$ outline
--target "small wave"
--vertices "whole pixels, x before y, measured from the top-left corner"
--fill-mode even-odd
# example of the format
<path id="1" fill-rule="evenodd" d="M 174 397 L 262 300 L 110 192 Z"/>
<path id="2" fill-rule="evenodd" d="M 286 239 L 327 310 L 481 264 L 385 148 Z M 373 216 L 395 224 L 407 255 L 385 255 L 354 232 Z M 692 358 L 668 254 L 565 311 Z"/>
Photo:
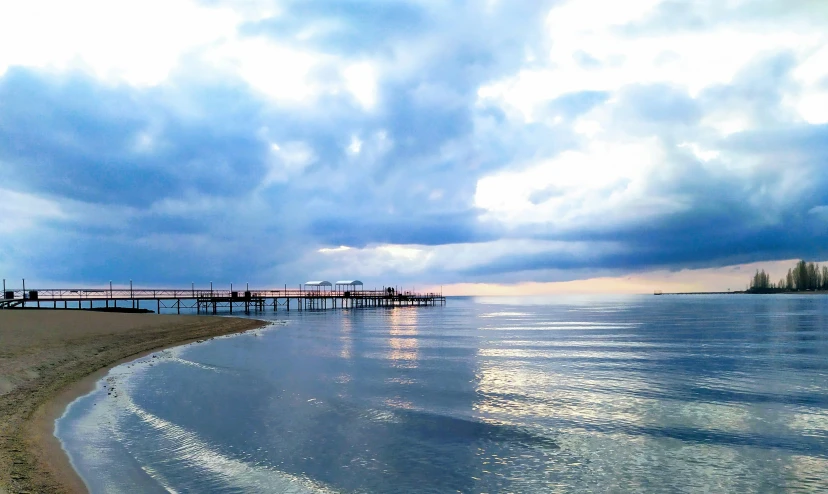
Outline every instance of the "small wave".
<path id="1" fill-rule="evenodd" d="M 156 416 L 135 403 L 129 395 L 135 379 L 161 360 L 208 370 L 224 372 L 229 370 L 180 358 L 180 348 L 158 352 L 112 369 L 109 374 L 97 384 L 96 390 L 73 403 L 55 427 L 58 437 L 64 436 L 59 425 L 73 409 L 80 414 L 71 419 L 73 432 L 65 435 L 74 443 L 83 444 L 83 448 L 73 447 L 72 464 L 85 479 L 92 492 L 193 492 L 217 490 L 236 492 L 267 492 L 288 494 L 327 493 L 335 491 L 320 483 L 300 476 L 288 474 L 268 465 L 255 465 L 223 454 L 194 432 Z M 83 455 L 79 464 L 76 460 L 78 452 Z M 142 432 L 136 435 L 136 427 Z"/>
<path id="2" fill-rule="evenodd" d="M 486 326 L 479 329 L 490 331 L 547 331 L 590 330 L 629 330 L 631 326 L 621 323 L 610 324 L 588 323 L 545 323 L 533 325 L 528 324 L 501 326 Z"/>
<path id="3" fill-rule="evenodd" d="M 189 483 L 195 484 L 184 490 L 195 490 L 217 488 L 223 488 L 244 491 L 268 492 L 289 494 L 334 492 L 328 488 L 310 480 L 282 472 L 268 466 L 252 465 L 238 459 L 229 457 L 217 451 L 193 432 L 150 413 L 134 403 L 125 393 L 122 402 L 123 410 L 132 414 L 154 430 L 153 439 L 159 447 L 153 448 L 152 455 L 162 454 L 165 469 L 174 468 L 180 470 L 192 471 L 194 475 L 176 476 L 180 478 L 187 478 Z M 167 489 L 170 490 L 173 484 L 157 471 L 147 467 L 140 459 L 134 444 L 131 450 L 146 472 Z"/>
<path id="4" fill-rule="evenodd" d="M 228 368 L 211 365 L 198 362 L 178 357 L 173 357 L 168 360 L 183 365 L 195 367 L 203 370 L 207 370 L 217 372 L 233 372 L 233 370 Z"/>
<path id="5" fill-rule="evenodd" d="M 505 317 L 525 317 L 530 315 L 524 312 L 509 312 L 503 311 L 505 312 L 495 312 L 482 314 L 478 317 L 484 318 Z"/>
<path id="6" fill-rule="evenodd" d="M 527 447 L 558 450 L 559 446 L 553 439 L 545 435 L 535 433 L 523 427 L 499 422 L 490 422 L 453 417 L 431 412 L 415 410 L 396 410 L 395 414 L 413 427 L 409 429 L 420 435 L 428 437 L 436 434 L 445 442 L 469 442 L 480 441 L 503 442 L 517 444 Z"/>

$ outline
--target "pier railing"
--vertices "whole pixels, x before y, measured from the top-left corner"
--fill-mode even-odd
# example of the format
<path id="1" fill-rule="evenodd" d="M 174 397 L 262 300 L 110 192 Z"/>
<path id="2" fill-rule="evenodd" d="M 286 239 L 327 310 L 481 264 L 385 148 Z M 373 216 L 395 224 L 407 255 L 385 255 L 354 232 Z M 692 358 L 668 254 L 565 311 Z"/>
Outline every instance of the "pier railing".
<path id="1" fill-rule="evenodd" d="M 114 287 L 110 288 L 40 289 L 24 290 L 20 289 L 4 290 L 0 299 L 0 309 L 35 308 L 69 308 L 97 310 L 148 310 L 147 305 L 159 313 L 168 309 L 178 313 L 184 310 L 193 310 L 197 313 L 216 313 L 226 310 L 231 314 L 240 309 L 247 313 L 254 311 L 260 312 L 272 307 L 272 311 L 296 309 L 305 310 L 380 307 L 427 306 L 445 305 L 446 299 L 442 294 L 427 292 L 371 290 L 326 290 L 317 288 L 240 290 L 191 288 L 187 289 L 164 289 Z M 118 304 L 128 303 L 129 308 Z"/>
<path id="2" fill-rule="evenodd" d="M 1 294 L 3 300 L 84 300 L 145 299 L 149 300 L 164 299 L 232 298 L 236 299 L 255 298 L 297 298 L 332 297 L 343 298 L 414 297 L 442 297 L 440 293 L 404 291 L 389 293 L 382 290 L 365 290 L 347 291 L 304 289 L 226 290 L 194 289 L 170 289 L 88 288 L 76 289 L 40 289 L 24 290 L 20 289 L 8 290 Z"/>

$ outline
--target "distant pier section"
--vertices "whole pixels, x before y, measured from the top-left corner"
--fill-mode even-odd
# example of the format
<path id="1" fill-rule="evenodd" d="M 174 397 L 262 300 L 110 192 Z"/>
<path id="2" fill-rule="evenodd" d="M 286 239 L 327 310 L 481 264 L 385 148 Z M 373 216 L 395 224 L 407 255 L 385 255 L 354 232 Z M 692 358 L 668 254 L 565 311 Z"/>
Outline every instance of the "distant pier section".
<path id="1" fill-rule="evenodd" d="M 270 289 L 251 289 L 246 285 L 243 290 L 229 289 L 197 288 L 193 285 L 188 289 L 163 289 L 123 287 L 60 289 L 27 289 L 24 284 L 22 289 L 3 289 L 0 300 L 0 310 L 32 308 L 79 309 L 109 311 L 149 311 L 173 313 L 189 312 L 198 314 L 245 313 L 270 311 L 352 309 L 381 307 L 444 306 L 447 299 L 440 293 L 424 293 L 400 290 L 391 287 L 380 290 L 364 290 L 362 282 L 354 280 L 333 283 L 326 281 L 310 281 L 296 288 Z"/>

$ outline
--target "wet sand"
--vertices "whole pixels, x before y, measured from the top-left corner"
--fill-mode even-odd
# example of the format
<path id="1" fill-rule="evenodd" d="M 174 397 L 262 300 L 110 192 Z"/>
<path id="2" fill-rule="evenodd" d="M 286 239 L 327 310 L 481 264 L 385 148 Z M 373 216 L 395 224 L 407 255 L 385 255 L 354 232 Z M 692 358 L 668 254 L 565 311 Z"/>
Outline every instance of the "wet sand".
<path id="1" fill-rule="evenodd" d="M 113 366 L 159 349 L 216 336 L 251 330 L 267 324 L 256 320 L 199 316 L 105 313 L 71 310 L 0 310 L 0 494 L 24 492 L 52 493 L 65 492 L 86 492 L 85 486 L 72 468 L 59 442 L 54 436 L 54 420 L 60 416 L 69 402 L 93 389 L 95 382 Z"/>

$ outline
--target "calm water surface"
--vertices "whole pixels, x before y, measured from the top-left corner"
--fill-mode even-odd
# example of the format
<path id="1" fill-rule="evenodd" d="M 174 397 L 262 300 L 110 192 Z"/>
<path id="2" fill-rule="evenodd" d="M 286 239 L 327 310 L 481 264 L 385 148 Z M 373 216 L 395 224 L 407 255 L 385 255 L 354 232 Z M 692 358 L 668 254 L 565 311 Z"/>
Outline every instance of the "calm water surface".
<path id="1" fill-rule="evenodd" d="M 57 433 L 92 492 L 629 492 L 742 492 L 811 491 L 828 489 L 828 297 L 818 296 L 735 296 L 659 297 L 453 298 L 446 307 L 314 312 L 267 313 L 277 324 L 269 329 L 169 350 L 113 370 L 95 392 L 75 402 L 57 425 Z"/>

